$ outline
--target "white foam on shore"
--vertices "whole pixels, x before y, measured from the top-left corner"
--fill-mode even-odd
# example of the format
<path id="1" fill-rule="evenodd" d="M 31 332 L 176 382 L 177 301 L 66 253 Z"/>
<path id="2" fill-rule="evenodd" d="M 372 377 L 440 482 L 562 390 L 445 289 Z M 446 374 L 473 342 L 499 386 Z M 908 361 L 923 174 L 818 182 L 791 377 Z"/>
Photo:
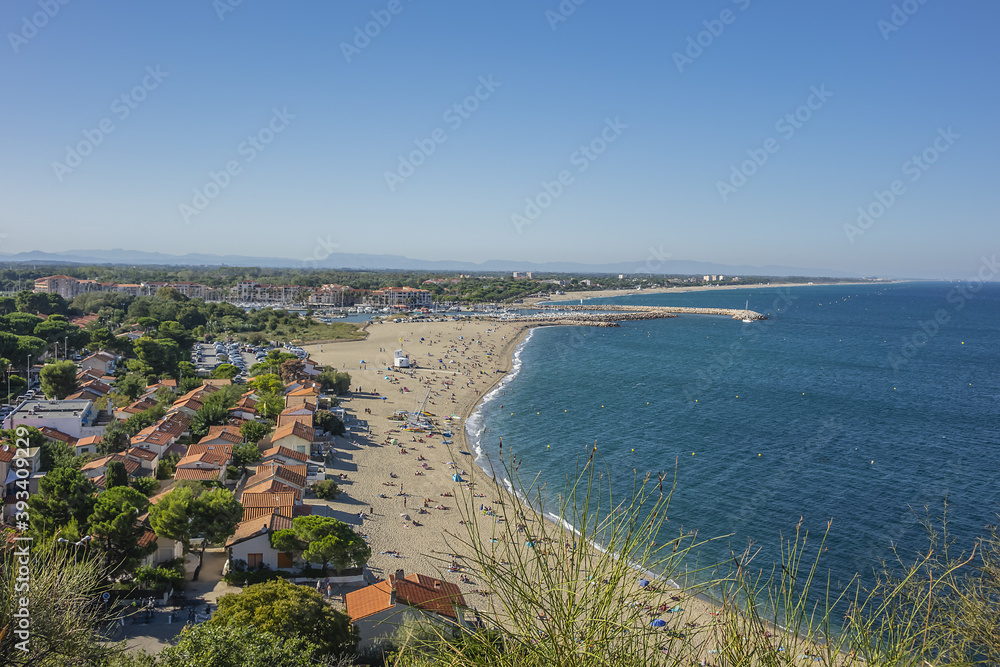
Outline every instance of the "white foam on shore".
<path id="1" fill-rule="evenodd" d="M 483 449 L 482 438 L 484 426 L 484 418 L 483 411 L 485 406 L 496 398 L 507 385 L 513 381 L 520 372 L 523 365 L 521 356 L 524 347 L 530 340 L 534 334 L 535 329 L 531 328 L 523 340 L 518 344 L 513 354 L 511 369 L 498 384 L 481 399 L 475 410 L 465 422 L 466 439 L 471 449 L 476 464 L 491 478 L 495 476 L 486 454 Z M 510 481 L 504 480 L 508 485 Z"/>

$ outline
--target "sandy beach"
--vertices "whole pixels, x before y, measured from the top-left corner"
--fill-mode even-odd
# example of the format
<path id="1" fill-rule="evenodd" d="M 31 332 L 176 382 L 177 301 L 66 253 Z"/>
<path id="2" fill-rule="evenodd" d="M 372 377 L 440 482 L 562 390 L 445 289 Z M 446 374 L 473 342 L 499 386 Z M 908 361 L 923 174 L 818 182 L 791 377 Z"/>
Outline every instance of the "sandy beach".
<path id="1" fill-rule="evenodd" d="M 373 554 L 367 565 L 373 575 L 383 579 L 396 572 L 427 574 L 458 585 L 469 606 L 505 624 L 502 604 L 468 566 L 473 564 L 470 534 L 479 536 L 480 553 L 492 554 L 494 563 L 504 565 L 528 534 L 540 534 L 542 518 L 529 511 L 524 533 L 508 530 L 501 517 L 514 518 L 513 507 L 521 502 L 496 485 L 475 463 L 465 435 L 465 422 L 482 398 L 509 373 L 514 352 L 533 324 L 468 320 L 432 322 L 385 322 L 368 324 L 366 340 L 305 346 L 314 360 L 352 375 L 352 393 L 342 399 L 342 404 L 364 428 L 336 439 L 336 458 L 326 471 L 338 475 L 342 493 L 334 502 L 307 498 L 308 503 L 327 505 L 335 517 L 354 526 L 367 540 Z M 633 590 L 621 592 L 623 614 L 627 599 L 641 599 L 638 614 L 631 616 L 630 627 L 648 630 L 655 618 L 667 623 L 655 640 L 665 653 L 671 649 L 670 633 L 683 633 L 690 639 L 684 655 L 700 664 L 714 665 L 720 648 L 713 628 L 728 612 L 698 596 L 698 591 L 681 591 L 660 583 L 658 593 L 636 595 L 642 573 L 635 569 L 620 580 Z M 400 430 L 401 422 L 390 419 L 396 411 L 432 412 L 438 425 L 453 435 L 430 437 Z M 395 349 L 404 349 L 419 367 L 406 370 L 390 370 Z M 757 625 L 746 631 L 764 635 L 761 639 L 776 649 L 783 640 L 773 627 Z M 553 542 L 576 542 L 571 533 L 547 520 L 544 530 Z M 820 646 L 794 641 L 804 665 L 811 662 Z M 471 532 L 462 519 L 478 522 Z M 531 558 L 532 562 L 545 563 L 547 558 Z M 457 472 L 464 483 L 452 481 Z M 833 661 L 842 665 L 844 655 Z M 539 630 L 545 622 L 539 615 Z"/>
<path id="2" fill-rule="evenodd" d="M 459 522 L 466 516 L 479 522 L 478 535 L 494 535 L 497 514 L 504 514 L 497 504 L 519 502 L 496 489 L 487 475 L 476 466 L 465 438 L 465 421 L 482 397 L 504 378 L 510 368 L 512 355 L 527 331 L 529 325 L 468 320 L 459 322 L 381 323 L 369 325 L 367 340 L 306 346 L 313 360 L 352 374 L 352 394 L 341 403 L 358 419 L 367 422 L 368 431 L 336 439 L 337 458 L 327 471 L 345 476 L 338 481 L 344 493 L 334 501 L 307 500 L 312 503 L 330 504 L 336 517 L 357 527 L 366 536 L 373 553 L 368 565 L 374 575 L 385 578 L 399 569 L 436 576 L 459 585 L 469 605 L 483 611 L 491 608 L 489 596 L 483 594 L 483 584 L 463 574 L 464 555 L 459 543 L 468 537 L 468 529 Z M 425 443 L 415 441 L 421 436 L 397 431 L 401 423 L 389 419 L 397 411 L 414 411 L 422 408 L 451 429 L 452 438 L 424 437 Z M 686 594 L 682 595 L 684 611 L 671 617 L 672 625 L 712 623 L 714 606 Z M 391 371 L 394 350 L 403 348 L 420 367 L 407 371 Z M 475 484 L 471 488 L 451 480 L 454 473 Z M 473 512 L 460 512 L 461 504 L 471 505 Z M 478 512 L 479 505 L 499 511 Z M 459 417 L 446 423 L 439 420 L 452 415 Z M 448 569 L 453 562 L 460 567 L 453 572 Z"/>

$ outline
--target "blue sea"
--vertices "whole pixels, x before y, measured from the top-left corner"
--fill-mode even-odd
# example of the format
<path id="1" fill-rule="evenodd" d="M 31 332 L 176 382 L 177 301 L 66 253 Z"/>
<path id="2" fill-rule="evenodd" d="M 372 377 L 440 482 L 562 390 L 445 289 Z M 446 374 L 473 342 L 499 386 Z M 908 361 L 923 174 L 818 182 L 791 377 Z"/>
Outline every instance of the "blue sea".
<path id="1" fill-rule="evenodd" d="M 749 308 L 769 314 L 767 322 L 746 323 L 722 317 L 698 315 L 622 324 L 621 328 L 557 327 L 535 329 L 518 351 L 513 370 L 466 424 L 483 464 L 498 460 L 501 436 L 506 456 L 517 454 L 520 479 L 530 481 L 537 475 L 555 495 L 594 445 L 616 491 L 626 495 L 635 473 L 678 473 L 666 531 L 697 530 L 700 537 L 730 536 L 701 548 L 700 563 L 729 561 L 751 544 L 761 549 L 754 564 L 766 570 L 780 557 L 780 538 L 793 536 L 798 522 L 816 538 L 831 526 L 819 567 L 837 589 L 858 575 L 868 583 L 881 558 L 891 559 L 894 544 L 907 559 L 928 544 L 921 522 L 927 511 L 939 517 L 948 503 L 949 528 L 959 547 L 969 551 L 986 525 L 998 523 L 1000 495 L 1000 283 L 915 283 L 782 287 L 639 295 L 587 302 L 742 308 L 749 299 Z"/>

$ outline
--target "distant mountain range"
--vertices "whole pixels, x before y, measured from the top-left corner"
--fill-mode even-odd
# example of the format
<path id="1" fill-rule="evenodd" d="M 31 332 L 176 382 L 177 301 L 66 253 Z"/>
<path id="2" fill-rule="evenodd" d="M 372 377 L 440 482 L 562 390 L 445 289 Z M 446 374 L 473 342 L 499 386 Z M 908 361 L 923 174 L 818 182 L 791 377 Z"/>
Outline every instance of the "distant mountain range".
<path id="1" fill-rule="evenodd" d="M 188 266 L 233 266 L 271 268 L 305 268 L 359 270 L 396 270 L 478 272 L 532 271 L 542 273 L 607 274 L 721 274 L 727 276 L 789 276 L 851 278 L 857 276 L 851 273 L 832 269 L 815 269 L 770 265 L 759 266 L 722 264 L 687 260 L 653 260 L 641 262 L 619 262 L 603 264 L 590 264 L 570 262 L 550 262 L 538 263 L 507 260 L 491 260 L 481 263 L 446 260 L 422 260 L 396 255 L 333 253 L 318 261 L 307 261 L 284 258 L 192 253 L 181 255 L 119 249 L 100 249 L 57 252 L 30 251 L 13 254 L 0 254 L 0 262 L 47 264 L 80 264 Z"/>

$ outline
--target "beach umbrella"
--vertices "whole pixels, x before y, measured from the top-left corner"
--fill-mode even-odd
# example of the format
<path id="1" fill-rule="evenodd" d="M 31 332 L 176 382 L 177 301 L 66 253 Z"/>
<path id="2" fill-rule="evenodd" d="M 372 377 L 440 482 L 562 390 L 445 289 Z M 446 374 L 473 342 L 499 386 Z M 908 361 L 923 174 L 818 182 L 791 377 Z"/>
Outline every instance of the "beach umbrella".
<path id="1" fill-rule="evenodd" d="M 401 513 L 400 515 L 404 520 L 409 521 L 411 520 L 410 516 L 406 513 Z"/>
<path id="2" fill-rule="evenodd" d="M 640 579 L 639 581 L 639 585 L 644 588 L 648 586 L 650 582 L 646 579 Z"/>
<path id="3" fill-rule="evenodd" d="M 452 477 L 452 480 L 456 482 L 462 482 L 463 480 L 459 474 L 455 473 Z"/>
<path id="4" fill-rule="evenodd" d="M 650 623 L 654 627 L 664 627 L 667 625 L 665 621 L 661 619 L 655 619 Z"/>

